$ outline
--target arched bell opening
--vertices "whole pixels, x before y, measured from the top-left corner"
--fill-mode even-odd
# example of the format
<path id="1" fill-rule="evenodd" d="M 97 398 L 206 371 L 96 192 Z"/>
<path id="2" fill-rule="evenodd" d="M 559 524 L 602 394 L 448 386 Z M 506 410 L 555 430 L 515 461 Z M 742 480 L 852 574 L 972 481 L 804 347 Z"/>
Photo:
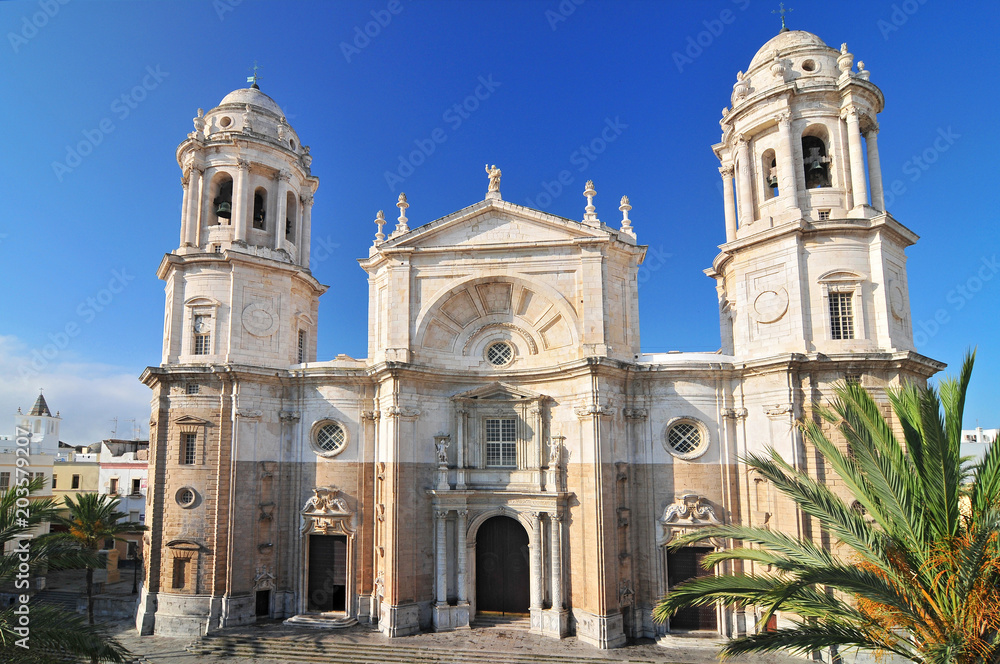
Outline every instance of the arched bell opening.
<path id="1" fill-rule="evenodd" d="M 293 192 L 287 192 L 286 197 L 285 239 L 290 242 L 295 242 L 296 212 L 297 198 Z"/>
<path id="2" fill-rule="evenodd" d="M 252 228 L 260 230 L 266 230 L 266 215 L 267 193 L 265 187 L 257 187 L 254 193 L 254 200 L 252 222 Z"/>
<path id="3" fill-rule="evenodd" d="M 210 225 L 231 225 L 233 192 L 233 179 L 228 173 L 220 172 L 213 178 L 212 187 L 213 196 L 211 209 L 211 213 L 208 217 Z"/>
<path id="4" fill-rule="evenodd" d="M 765 151 L 761 157 L 761 173 L 763 177 L 763 182 L 762 187 L 764 200 L 769 200 L 775 198 L 779 195 L 779 190 L 776 157 L 774 150 L 770 149 Z"/>
<path id="5" fill-rule="evenodd" d="M 828 155 L 828 133 L 825 127 L 821 125 L 814 125 L 807 128 L 802 137 L 802 149 L 804 173 L 806 189 L 831 187 L 830 159 Z"/>

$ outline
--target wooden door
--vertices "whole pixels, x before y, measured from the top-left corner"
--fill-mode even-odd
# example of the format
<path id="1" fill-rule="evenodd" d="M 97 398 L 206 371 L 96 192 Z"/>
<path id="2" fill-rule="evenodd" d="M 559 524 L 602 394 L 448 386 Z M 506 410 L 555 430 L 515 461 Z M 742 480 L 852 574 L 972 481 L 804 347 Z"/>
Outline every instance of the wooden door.
<path id="1" fill-rule="evenodd" d="M 519 522 L 507 517 L 493 517 L 485 522 L 479 529 L 476 540 L 476 612 L 497 612 L 503 614 L 527 614 L 529 609 L 530 584 L 528 554 L 528 535 Z"/>
<path id="2" fill-rule="evenodd" d="M 713 572 L 705 570 L 702 566 L 702 562 L 705 556 L 711 552 L 712 548 L 688 547 L 676 551 L 668 552 L 668 586 L 673 587 L 689 579 L 698 577 L 711 576 Z M 669 626 L 671 631 L 678 630 L 717 630 L 717 620 L 716 607 L 713 605 L 705 607 L 688 607 L 680 610 L 670 618 Z"/>

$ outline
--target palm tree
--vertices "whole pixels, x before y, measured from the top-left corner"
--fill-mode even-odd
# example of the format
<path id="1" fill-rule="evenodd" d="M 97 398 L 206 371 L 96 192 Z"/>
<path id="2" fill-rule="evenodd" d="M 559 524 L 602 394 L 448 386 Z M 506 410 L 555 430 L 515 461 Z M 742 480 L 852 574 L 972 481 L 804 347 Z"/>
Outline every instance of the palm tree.
<path id="1" fill-rule="evenodd" d="M 66 661 L 67 657 L 87 657 L 94 661 L 121 663 L 131 661 L 130 653 L 102 626 L 90 625 L 81 616 L 42 604 L 29 604 L 26 609 L 21 602 L 0 610 L 0 661 L 30 664 L 47 664 Z M 30 534 L 38 525 L 55 520 L 58 509 L 53 499 L 30 499 L 25 507 L 24 499 L 43 488 L 44 479 L 38 477 L 25 485 L 20 484 L 0 493 L 0 586 L 12 586 L 27 595 L 27 590 L 19 587 L 23 571 L 22 564 L 27 563 L 30 571 L 79 568 L 96 563 L 96 556 L 64 541 L 48 536 L 33 538 Z M 27 633 L 22 620 L 27 610 Z M 26 553 L 21 544 L 28 541 Z M 10 542 L 16 543 L 13 547 L 5 546 Z"/>
<path id="2" fill-rule="evenodd" d="M 56 538 L 76 542 L 82 550 L 96 554 L 106 540 L 125 541 L 122 535 L 138 533 L 147 530 L 144 525 L 126 520 L 128 515 L 117 510 L 121 499 L 105 494 L 77 494 L 76 500 L 68 496 L 64 500 L 69 512 L 68 516 L 57 517 L 56 522 L 68 529 L 66 533 L 59 533 Z M 88 619 L 90 624 L 94 624 L 93 578 L 95 569 L 98 565 L 91 564 L 86 566 L 86 585 L 88 601 Z"/>
<path id="3" fill-rule="evenodd" d="M 828 486 L 791 467 L 774 449 L 744 460 L 850 551 L 849 557 L 839 557 L 812 542 L 761 528 L 730 525 L 709 528 L 678 539 L 676 547 L 710 538 L 731 538 L 742 545 L 706 556 L 706 568 L 732 560 L 770 566 L 771 574 L 732 574 L 697 578 L 675 588 L 654 608 L 654 619 L 661 622 L 682 606 L 709 606 L 715 603 L 762 608 L 758 631 L 777 610 L 798 616 L 791 627 L 748 635 L 726 643 L 722 656 L 783 650 L 802 653 L 828 648 L 845 648 L 895 654 L 917 663 L 987 664 L 1000 661 L 1000 445 L 994 445 L 977 465 L 965 468 L 959 452 L 964 405 L 975 354 L 968 354 L 958 379 L 942 380 L 939 389 L 909 385 L 887 393 L 899 427 L 891 426 L 870 394 L 857 384 L 840 384 L 830 408 L 816 407 L 819 416 L 836 426 L 848 445 L 844 453 L 824 434 L 819 421 L 802 422 L 802 429 L 863 509 L 853 509 Z"/>

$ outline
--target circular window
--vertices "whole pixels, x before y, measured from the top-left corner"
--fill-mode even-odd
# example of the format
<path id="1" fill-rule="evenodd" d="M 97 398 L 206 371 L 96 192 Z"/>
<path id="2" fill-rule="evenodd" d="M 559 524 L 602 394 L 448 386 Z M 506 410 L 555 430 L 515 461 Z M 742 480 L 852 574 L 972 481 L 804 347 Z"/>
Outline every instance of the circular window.
<path id="1" fill-rule="evenodd" d="M 183 508 L 189 508 L 193 506 L 196 500 L 197 496 L 194 490 L 189 487 L 182 487 L 175 495 L 175 499 L 178 505 L 179 505 Z"/>
<path id="2" fill-rule="evenodd" d="M 514 350 L 511 344 L 507 342 L 497 342 L 488 346 L 486 352 L 486 357 L 490 364 L 496 367 L 501 367 L 510 364 L 514 358 Z"/>
<path id="3" fill-rule="evenodd" d="M 346 447 L 347 441 L 347 435 L 346 430 L 343 425 L 338 422 L 332 421 L 324 421 L 317 424 L 314 429 L 313 438 L 313 442 L 318 453 L 324 456 L 333 456 L 340 453 Z"/>
<path id="4" fill-rule="evenodd" d="M 811 72 L 815 71 L 817 67 L 815 61 L 811 60 L 807 60 L 802 63 L 802 69 L 807 72 Z"/>
<path id="5" fill-rule="evenodd" d="M 231 117 L 225 116 L 223 117 L 222 117 L 220 121 L 220 125 L 224 128 L 225 128 L 229 127 L 232 123 Z"/>
<path id="6" fill-rule="evenodd" d="M 666 448 L 673 455 L 683 459 L 690 459 L 698 457 L 707 450 L 707 434 L 703 427 L 698 422 L 688 419 L 677 419 L 668 425 L 666 432 Z"/>

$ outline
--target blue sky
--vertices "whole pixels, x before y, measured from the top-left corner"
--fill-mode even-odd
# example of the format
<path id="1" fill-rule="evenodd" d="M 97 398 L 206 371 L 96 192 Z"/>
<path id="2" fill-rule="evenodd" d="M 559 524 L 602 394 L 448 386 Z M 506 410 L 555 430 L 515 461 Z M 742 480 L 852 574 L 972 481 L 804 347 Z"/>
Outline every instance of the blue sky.
<path id="1" fill-rule="evenodd" d="M 365 356 L 367 287 L 356 258 L 366 256 L 379 208 L 392 219 L 398 191 L 408 193 L 410 226 L 420 225 L 484 198 L 486 161 L 503 168 L 503 198 L 573 218 L 583 217 L 583 182 L 594 179 L 598 215 L 615 220 L 619 196 L 630 195 L 635 230 L 651 251 L 639 279 L 643 350 L 716 350 L 720 340 L 714 283 L 702 274 L 725 239 L 720 180 L 710 146 L 721 138 L 718 122 L 737 73 L 781 26 L 771 4 L 750 0 L 701 2 L 501 1 L 266 2 L 227 0 L 156 2 L 0 1 L 0 120 L 2 127 L 0 253 L 0 414 L 31 404 L 42 386 L 52 408 L 63 411 L 63 440 L 82 444 L 110 434 L 110 417 L 120 417 L 118 435 L 131 433 L 127 418 L 147 422 L 149 393 L 136 376 L 160 359 L 164 285 L 154 277 L 158 262 L 178 244 L 181 190 L 174 152 L 200 106 L 208 110 L 244 81 L 255 59 L 261 64 L 261 88 L 278 102 L 314 157 L 313 172 L 321 181 L 313 213 L 313 272 L 332 289 L 321 299 L 319 357 Z M 965 424 L 997 427 L 1000 357 L 996 328 L 1000 291 L 996 154 L 1000 14 L 993 4 L 910 0 L 794 4 L 789 27 L 812 31 L 835 47 L 846 41 L 886 96 L 878 145 L 887 189 L 900 182 L 887 208 L 923 239 L 908 251 L 911 304 L 919 351 L 957 367 L 966 348 L 978 344 L 979 359 Z M 399 164 L 439 128 L 446 138 L 411 172 Z M 453 110 L 481 86 L 479 104 L 463 116 Z M 600 153 L 582 150 L 614 125 Z M 573 178 L 563 192 L 552 184 L 565 169 Z"/>

